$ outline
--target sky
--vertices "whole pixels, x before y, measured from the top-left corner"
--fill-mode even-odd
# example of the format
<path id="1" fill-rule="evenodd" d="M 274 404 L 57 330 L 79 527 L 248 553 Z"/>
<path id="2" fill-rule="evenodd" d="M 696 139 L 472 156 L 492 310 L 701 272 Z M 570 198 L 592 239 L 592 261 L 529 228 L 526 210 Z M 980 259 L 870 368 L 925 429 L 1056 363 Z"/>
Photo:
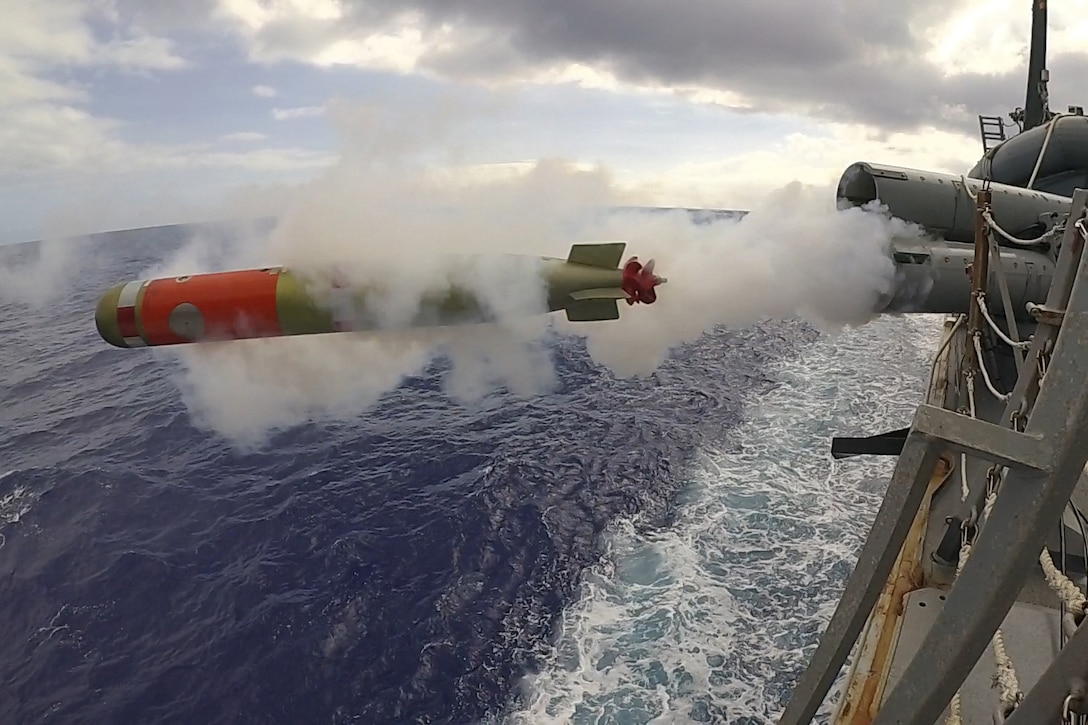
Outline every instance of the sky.
<path id="1" fill-rule="evenodd" d="M 0 243 L 152 225 L 272 213 L 291 190 L 314 181 L 349 154 L 365 154 L 371 163 L 395 163 L 406 154 L 452 184 L 517 176 L 544 162 L 605 171 L 623 201 L 645 205 L 745 208 L 787 183 L 832 184 L 850 162 L 865 160 L 956 173 L 967 171 L 980 155 L 977 114 L 1003 115 L 1023 103 L 1031 0 L 833 0 L 502 0 L 190 0 L 174 3 L 139 0 L 0 0 Z M 1088 105 L 1080 79 L 1088 76 L 1088 0 L 1054 0 L 1050 5 L 1051 106 Z M 380 133 L 371 133 L 375 114 L 387 120 Z"/>

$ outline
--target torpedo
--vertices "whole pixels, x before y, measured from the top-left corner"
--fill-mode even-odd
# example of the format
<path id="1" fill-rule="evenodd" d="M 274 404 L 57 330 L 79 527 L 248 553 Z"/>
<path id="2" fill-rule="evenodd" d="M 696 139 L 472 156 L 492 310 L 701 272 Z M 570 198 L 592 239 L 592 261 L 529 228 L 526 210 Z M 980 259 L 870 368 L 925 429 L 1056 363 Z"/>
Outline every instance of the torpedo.
<path id="1" fill-rule="evenodd" d="M 376 284 L 353 286 L 329 278 L 323 286 L 307 276 L 281 266 L 132 281 L 116 285 L 100 296 L 94 316 L 99 335 L 108 343 L 123 348 L 172 345 L 232 340 L 389 329 L 376 310 L 382 291 Z M 667 281 L 654 273 L 653 259 L 644 265 L 634 256 L 619 267 L 625 243 L 574 244 L 566 260 L 545 257 L 520 259 L 539 262 L 548 312 L 563 310 L 571 322 L 615 320 L 619 317 L 618 300 L 633 304 L 653 304 L 658 296 L 655 287 Z M 439 327 L 494 322 L 497 316 L 471 283 L 449 281 L 444 288 L 431 290 L 422 296 L 415 314 L 405 321 L 404 327 Z"/>

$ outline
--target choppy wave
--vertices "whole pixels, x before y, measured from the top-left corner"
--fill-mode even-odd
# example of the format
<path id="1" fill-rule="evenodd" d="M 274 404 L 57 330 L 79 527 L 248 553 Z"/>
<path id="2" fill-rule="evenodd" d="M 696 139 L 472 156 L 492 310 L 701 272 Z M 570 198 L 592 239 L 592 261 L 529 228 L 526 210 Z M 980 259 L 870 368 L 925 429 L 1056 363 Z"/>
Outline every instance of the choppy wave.
<path id="1" fill-rule="evenodd" d="M 499 391 L 474 404 L 458 404 L 442 391 L 442 361 L 353 418 L 308 422 L 274 434 L 262 450 L 242 451 L 194 423 L 179 391 L 177 363 L 168 357 L 109 348 L 96 337 L 92 311 L 98 292 L 166 257 L 186 231 L 146 230 L 80 242 L 83 274 L 48 306 L 0 302 L 0 375 L 5 396 L 0 423 L 0 722 L 470 722 L 504 717 L 515 702 L 522 719 L 591 722 L 716 718 L 760 723 L 778 707 L 829 610 L 881 488 L 861 481 L 864 464 L 846 463 L 829 483 L 824 451 L 830 433 L 882 429 L 916 403 L 927 331 L 911 322 L 885 321 L 831 339 L 795 322 L 764 323 L 743 331 L 717 331 L 686 347 L 649 379 L 619 380 L 592 363 L 582 343 L 557 336 L 549 342 L 558 384 L 550 395 L 527 399 Z"/>
<path id="2" fill-rule="evenodd" d="M 790 689 L 825 626 L 881 498 L 894 460 L 854 459 L 834 463 L 827 452 L 833 434 L 868 434 L 907 424 L 923 393 L 940 326 L 932 319 L 886 319 L 835 337 L 824 337 L 773 373 L 778 385 L 748 407 L 745 424 L 708 445 L 686 470 L 675 523 L 666 529 L 639 530 L 637 516 L 618 521 L 609 534 L 607 554 L 585 575 L 578 602 L 564 613 L 560 638 L 543 671 L 526 679 L 525 705 L 509 719 L 521 723 L 719 722 L 749 724 L 774 722 L 788 699 Z"/>

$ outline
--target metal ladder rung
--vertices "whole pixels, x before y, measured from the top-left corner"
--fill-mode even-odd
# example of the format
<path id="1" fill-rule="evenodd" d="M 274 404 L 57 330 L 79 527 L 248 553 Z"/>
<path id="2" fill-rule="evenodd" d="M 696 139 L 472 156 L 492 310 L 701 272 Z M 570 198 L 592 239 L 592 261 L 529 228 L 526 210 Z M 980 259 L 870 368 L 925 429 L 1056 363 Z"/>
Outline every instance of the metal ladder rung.
<path id="1" fill-rule="evenodd" d="M 980 131 L 984 149 L 987 152 L 994 147 L 1007 139 L 1004 122 L 1000 116 L 990 116 L 978 115 L 979 121 Z"/>

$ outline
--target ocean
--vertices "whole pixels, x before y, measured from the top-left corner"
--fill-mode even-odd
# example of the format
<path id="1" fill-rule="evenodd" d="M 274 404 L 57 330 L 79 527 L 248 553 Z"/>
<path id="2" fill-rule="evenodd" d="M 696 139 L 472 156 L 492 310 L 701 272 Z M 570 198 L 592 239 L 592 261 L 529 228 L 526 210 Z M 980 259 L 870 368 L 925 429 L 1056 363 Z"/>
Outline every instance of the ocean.
<path id="1" fill-rule="evenodd" d="M 907 425 L 924 389 L 940 326 L 932 317 L 889 317 L 830 335 L 795 320 L 770 320 L 740 329 L 719 328 L 678 350 L 650 377 L 622 379 L 592 361 L 582 340 L 555 333 L 546 339 L 557 382 L 548 394 L 526 395 L 499 388 L 469 403 L 448 393 L 450 366 L 438 358 L 367 406 L 277 428 L 257 444 L 238 446 L 197 416 L 186 393 L 185 362 L 172 351 L 112 349 L 97 336 L 92 315 L 98 294 L 168 258 L 188 237 L 184 226 L 99 235 L 65 242 L 84 263 L 44 305 L 0 295 L 0 723 L 559 723 L 774 722 L 832 610 L 882 495 L 891 461 L 854 459 L 831 464 L 828 449 L 833 434 L 859 435 Z M 0 263 L 16 268 L 42 254 L 34 244 L 0 249 Z"/>

